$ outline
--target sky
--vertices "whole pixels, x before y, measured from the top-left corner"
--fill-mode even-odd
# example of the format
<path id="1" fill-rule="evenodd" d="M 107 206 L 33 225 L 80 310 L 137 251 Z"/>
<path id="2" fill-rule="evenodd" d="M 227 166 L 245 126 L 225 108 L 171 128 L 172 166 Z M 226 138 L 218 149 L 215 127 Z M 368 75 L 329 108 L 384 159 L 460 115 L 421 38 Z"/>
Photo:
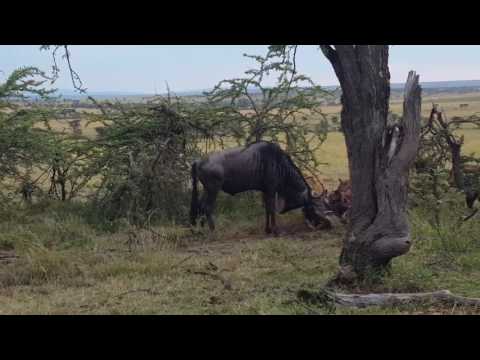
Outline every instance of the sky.
<path id="1" fill-rule="evenodd" d="M 245 54 L 265 55 L 268 45 L 130 45 L 126 46 L 110 45 L 71 45 L 70 49 L 72 63 L 88 91 L 111 91 L 149 93 L 165 93 L 167 81 L 171 90 L 177 92 L 212 88 L 215 84 L 224 79 L 241 77 L 243 73 L 254 65 L 254 61 L 243 56 Z M 415 70 L 420 76 L 421 81 L 471 80 L 480 80 L 480 46 L 472 45 L 398 45 L 390 47 L 390 62 L 391 82 L 404 82 L 409 70 Z M 0 45 L 0 83 L 13 70 L 20 66 L 35 66 L 49 72 L 53 64 L 50 51 L 39 51 L 40 45 Z M 312 78 L 317 84 L 325 86 L 339 84 L 330 65 L 316 45 L 300 45 L 297 53 L 297 65 L 298 71 Z M 61 75 L 54 87 L 62 89 L 73 89 L 64 61 L 60 59 Z"/>

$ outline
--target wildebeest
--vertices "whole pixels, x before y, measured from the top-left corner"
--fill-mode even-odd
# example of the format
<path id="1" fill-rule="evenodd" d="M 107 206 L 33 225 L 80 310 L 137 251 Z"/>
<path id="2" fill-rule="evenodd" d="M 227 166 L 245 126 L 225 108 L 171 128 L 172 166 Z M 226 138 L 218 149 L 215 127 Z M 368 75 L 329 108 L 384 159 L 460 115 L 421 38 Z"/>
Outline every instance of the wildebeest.
<path id="1" fill-rule="evenodd" d="M 288 154 L 281 149 L 278 145 L 270 142 L 262 141 L 247 146 L 235 148 L 212 154 L 203 160 L 195 161 L 192 165 L 192 193 L 190 217 L 192 225 L 196 225 L 196 220 L 199 215 L 205 215 L 210 229 L 214 230 L 215 226 L 212 215 L 217 197 L 220 190 L 231 195 L 247 191 L 259 191 L 263 193 L 266 216 L 266 223 L 265 230 L 267 234 L 273 233 L 278 236 L 278 231 L 275 216 L 276 212 L 282 214 L 294 209 L 302 208 L 306 220 L 316 227 L 328 228 L 332 225 L 327 218 L 328 212 L 321 197 L 315 199 L 310 187 Z M 204 192 L 200 201 L 198 199 L 198 179 L 203 184 Z"/>

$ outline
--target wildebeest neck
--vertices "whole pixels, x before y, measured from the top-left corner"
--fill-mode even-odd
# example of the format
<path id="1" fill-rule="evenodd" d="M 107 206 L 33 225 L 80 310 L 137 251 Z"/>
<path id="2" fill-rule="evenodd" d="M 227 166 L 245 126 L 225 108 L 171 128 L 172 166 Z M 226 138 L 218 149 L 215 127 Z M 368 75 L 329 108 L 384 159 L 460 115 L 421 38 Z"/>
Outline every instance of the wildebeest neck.
<path id="1" fill-rule="evenodd" d="M 311 203 L 311 191 L 310 187 L 304 178 L 301 172 L 289 156 L 285 153 L 276 152 L 278 157 L 272 162 L 277 165 L 276 173 L 279 179 L 278 194 L 284 203 L 283 209 L 279 210 L 281 214 L 297 208 L 304 207 L 306 204 Z"/>

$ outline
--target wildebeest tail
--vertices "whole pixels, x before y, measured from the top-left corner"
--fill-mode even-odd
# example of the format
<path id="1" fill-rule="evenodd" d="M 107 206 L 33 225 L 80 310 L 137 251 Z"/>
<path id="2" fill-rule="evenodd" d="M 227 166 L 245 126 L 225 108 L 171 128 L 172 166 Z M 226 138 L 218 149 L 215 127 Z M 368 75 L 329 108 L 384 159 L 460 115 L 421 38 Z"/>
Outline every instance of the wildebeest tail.
<path id="1" fill-rule="evenodd" d="M 198 190 L 197 166 L 197 164 L 196 160 L 192 165 L 191 171 L 192 181 L 192 195 L 191 202 L 190 217 L 191 223 L 194 227 L 196 224 L 196 220 L 198 216 L 199 211 Z"/>

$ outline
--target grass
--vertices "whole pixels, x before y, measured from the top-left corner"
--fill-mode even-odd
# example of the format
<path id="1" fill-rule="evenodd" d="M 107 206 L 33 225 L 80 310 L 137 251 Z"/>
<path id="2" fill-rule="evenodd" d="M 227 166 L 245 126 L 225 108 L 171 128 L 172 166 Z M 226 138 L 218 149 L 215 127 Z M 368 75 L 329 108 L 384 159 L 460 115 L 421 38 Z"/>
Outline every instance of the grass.
<path id="1" fill-rule="evenodd" d="M 98 239 L 95 251 L 82 249 L 57 251 L 43 249 L 31 256 L 6 266 L 8 273 L 1 276 L 0 308 L 2 314 L 15 313 L 89 313 L 112 314 L 120 313 L 141 314 L 160 314 L 164 313 L 187 314 L 219 314 L 223 313 L 240 314 L 293 313 L 298 311 L 288 303 L 294 291 L 303 286 L 312 286 L 323 280 L 324 275 L 319 278 L 315 263 L 318 256 L 328 259 L 332 272 L 335 267 L 338 248 L 338 239 L 326 234 L 320 237 L 307 234 L 292 241 L 290 236 L 276 239 L 264 237 L 251 228 L 249 236 L 244 238 L 238 237 L 238 229 L 230 233 L 222 227 L 217 239 L 190 239 L 187 246 L 178 247 L 154 244 L 144 245 L 129 252 L 126 244 L 126 234 L 117 234 Z M 223 240 L 223 236 L 231 236 L 235 239 Z M 219 274 L 222 278 L 216 278 L 214 274 Z"/>
<path id="2" fill-rule="evenodd" d="M 263 212 L 259 202 L 246 196 L 240 200 L 242 208 L 250 210 L 233 211 L 226 199 L 222 199 L 223 212 L 217 218 L 218 231 L 213 235 L 204 230 L 165 224 L 141 231 L 125 227 L 114 233 L 98 232 L 80 215 L 81 211 L 60 206 L 45 208 L 41 217 L 38 209 L 19 211 L 19 218 L 2 223 L 2 239 L 10 239 L 9 245 L 2 244 L 0 254 L 14 254 L 19 257 L 0 262 L 0 314 L 312 314 L 357 314 L 472 313 L 472 310 L 423 307 L 355 310 L 328 308 L 297 303 L 295 293 L 301 289 L 314 290 L 320 288 L 336 272 L 344 229 L 340 226 L 331 231 L 325 232 L 308 230 L 303 224 L 301 213 L 296 212 L 281 217 L 282 236 L 277 239 L 263 235 Z M 421 208 L 411 210 L 412 228 L 415 244 L 409 254 L 394 261 L 392 274 L 383 283 L 371 286 L 368 291 L 408 292 L 447 289 L 460 295 L 480 297 L 480 243 L 475 236 L 480 229 L 478 221 L 466 222 L 458 231 L 451 231 L 454 222 L 444 224 L 445 238 L 440 239 Z M 60 222 L 64 228 L 69 224 L 71 228 L 66 237 L 63 230 L 54 230 Z M 135 242 L 131 242 L 132 231 L 136 233 Z"/>
<path id="3" fill-rule="evenodd" d="M 345 230 L 341 225 L 330 231 L 311 231 L 305 227 L 300 211 L 281 216 L 279 220 L 283 233 L 278 239 L 263 234 L 264 218 L 259 196 L 246 194 L 235 198 L 224 195 L 219 199 L 216 234 L 211 234 L 204 229 L 194 229 L 176 224 L 157 224 L 149 230 L 140 230 L 124 225 L 110 233 L 88 216 L 90 209 L 84 204 L 39 203 L 29 208 L 20 206 L 0 215 L 0 314 L 419 314 L 454 314 L 479 313 L 479 311 L 457 308 L 420 307 L 352 309 L 335 309 L 296 302 L 295 294 L 299 289 L 318 290 L 338 270 L 338 259 Z M 361 291 L 409 292 L 448 289 L 460 295 L 480 297 L 480 224 L 475 217 L 458 228 L 456 222 L 464 210 L 459 197 L 454 205 L 444 210 L 442 226 L 438 229 L 429 222 L 429 212 L 425 207 L 413 208 L 410 215 L 414 245 L 408 254 L 394 260 L 392 274 L 381 283 L 357 289 Z M 347 178 L 346 153 L 342 133 L 331 133 L 317 154 L 320 161 L 328 164 L 321 167 L 320 176 L 329 189 L 336 186 L 339 178 Z M 463 129 L 466 152 L 480 150 L 480 131 L 475 129 Z M 470 113 L 480 104 L 480 98 L 446 100 L 449 109 L 456 109 L 457 103 L 468 103 Z M 335 106 L 325 109 L 335 114 Z M 424 112 L 429 102 L 425 99 Z"/>
<path id="4" fill-rule="evenodd" d="M 320 166 L 319 175 L 322 180 L 329 190 L 338 187 L 338 178 L 345 179 L 349 178 L 348 171 L 348 163 L 346 150 L 343 133 L 337 132 L 333 132 L 328 134 L 327 139 L 317 151 L 316 155 L 320 162 L 328 164 Z"/>

